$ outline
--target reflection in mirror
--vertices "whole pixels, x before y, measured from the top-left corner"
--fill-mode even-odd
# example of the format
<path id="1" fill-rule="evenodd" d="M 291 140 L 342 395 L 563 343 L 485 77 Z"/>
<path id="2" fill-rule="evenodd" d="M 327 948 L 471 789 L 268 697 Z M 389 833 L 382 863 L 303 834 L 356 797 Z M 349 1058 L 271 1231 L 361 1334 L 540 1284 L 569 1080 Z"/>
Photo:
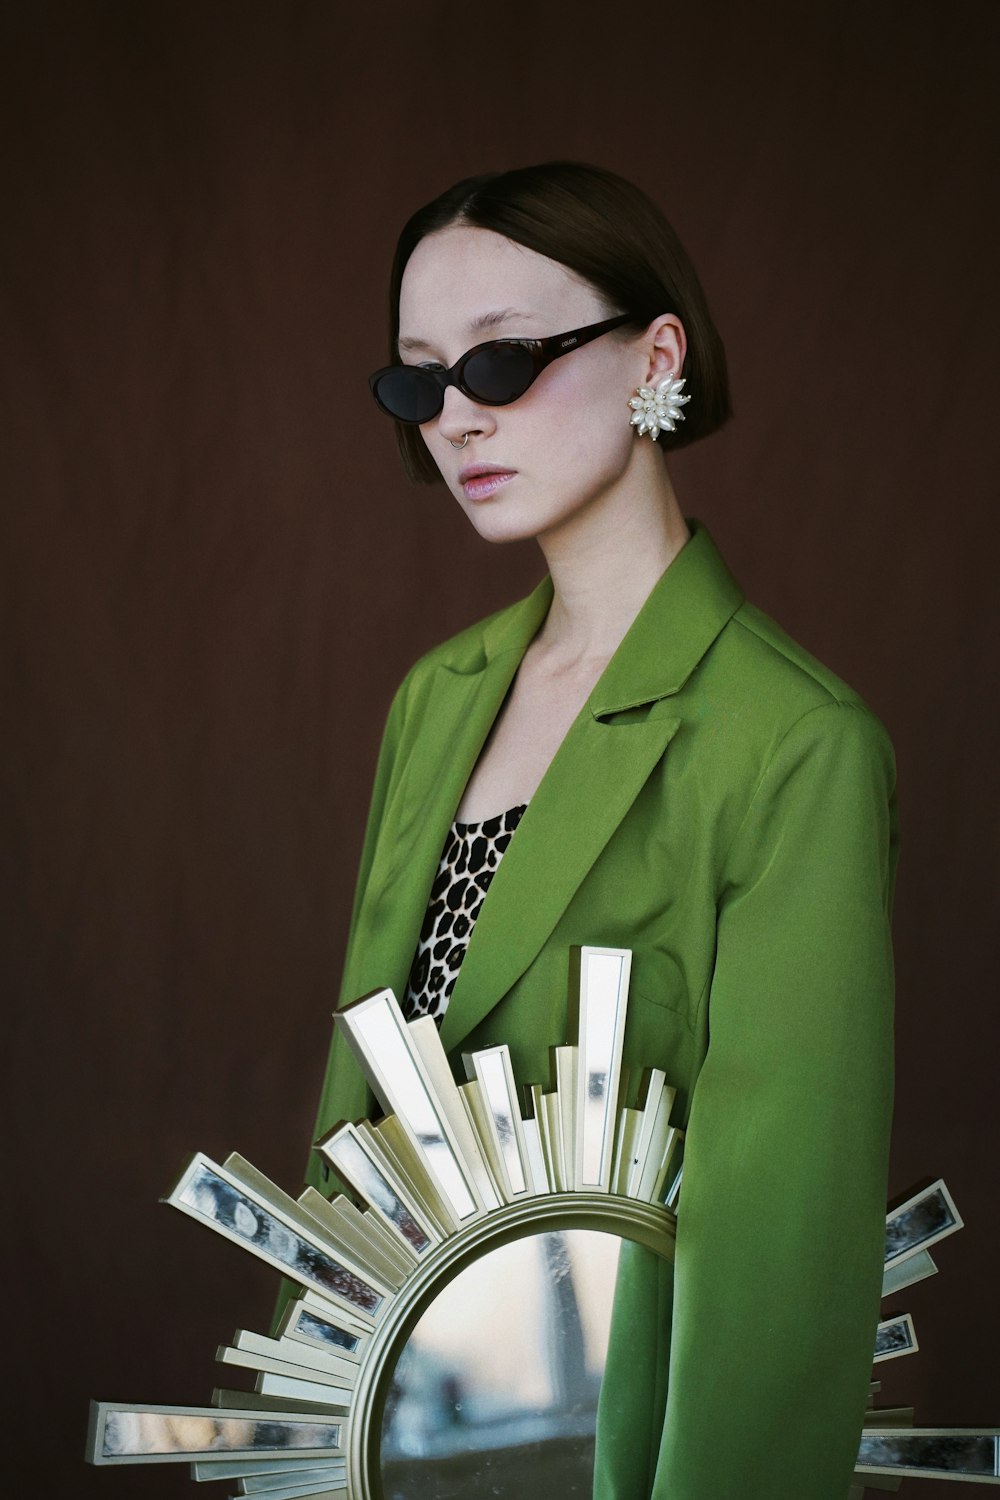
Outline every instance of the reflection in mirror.
<path id="1" fill-rule="evenodd" d="M 432 1303 L 409 1336 L 396 1365 L 385 1408 L 380 1445 L 384 1500 L 546 1500 L 591 1497 L 597 1403 L 607 1346 L 620 1240 L 614 1235 L 587 1229 L 527 1236 L 491 1252 L 459 1274 Z"/>

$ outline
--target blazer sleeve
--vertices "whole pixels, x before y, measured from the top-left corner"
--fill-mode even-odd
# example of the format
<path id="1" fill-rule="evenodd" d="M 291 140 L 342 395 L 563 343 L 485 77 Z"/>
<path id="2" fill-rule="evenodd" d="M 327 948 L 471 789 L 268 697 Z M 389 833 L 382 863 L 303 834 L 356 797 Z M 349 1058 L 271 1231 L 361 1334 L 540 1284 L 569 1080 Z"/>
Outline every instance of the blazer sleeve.
<path id="1" fill-rule="evenodd" d="M 711 1500 L 738 1495 L 745 1500 L 846 1500 L 868 1393 L 882 1278 L 887 1160 L 892 1085 L 891 1022 L 893 977 L 889 927 L 895 849 L 892 752 L 882 728 L 861 704 L 835 702 L 809 711 L 786 732 L 761 779 L 725 864 L 717 917 L 717 956 L 707 1002 L 709 1045 L 692 1097 L 679 1209 L 667 1405 L 652 1500 Z"/>
<path id="2" fill-rule="evenodd" d="M 383 816 L 393 780 L 406 712 L 407 695 L 412 675 L 412 670 L 395 694 L 383 733 L 367 820 L 349 930 L 347 953 L 351 951 L 359 913 L 370 873 Z M 313 1135 L 314 1141 L 339 1118 L 362 1118 L 370 1113 L 368 1093 L 356 1065 L 347 1053 L 340 1029 L 334 1026 Z M 328 1196 L 345 1188 L 314 1151 L 310 1151 L 305 1172 L 305 1181 Z M 286 1304 L 300 1291 L 295 1283 L 283 1277 L 270 1326 L 272 1334 L 276 1333 Z M 345 1073 L 351 1080 L 349 1098 L 344 1083 Z"/>
<path id="3" fill-rule="evenodd" d="M 354 896 L 346 951 L 350 953 L 353 944 L 358 915 L 365 894 L 386 807 L 396 771 L 412 683 L 417 667 L 415 666 L 399 686 L 393 698 L 387 718 L 380 747 L 366 825 Z"/>
<path id="4" fill-rule="evenodd" d="M 364 837 L 348 935 L 346 954 L 352 953 L 360 908 L 363 903 L 386 808 L 395 775 L 406 716 L 409 692 L 414 668 L 394 695 L 382 738 Z M 370 1113 L 371 1099 L 356 1064 L 350 1055 L 339 1027 L 334 1027 L 316 1120 L 314 1140 L 340 1119 L 361 1117 Z M 311 1151 L 306 1176 L 308 1182 L 327 1193 L 342 1186 L 316 1154 Z M 345 1095 L 345 1076 L 351 1080 L 351 1098 Z M 340 1003 L 359 997 L 342 995 Z"/>

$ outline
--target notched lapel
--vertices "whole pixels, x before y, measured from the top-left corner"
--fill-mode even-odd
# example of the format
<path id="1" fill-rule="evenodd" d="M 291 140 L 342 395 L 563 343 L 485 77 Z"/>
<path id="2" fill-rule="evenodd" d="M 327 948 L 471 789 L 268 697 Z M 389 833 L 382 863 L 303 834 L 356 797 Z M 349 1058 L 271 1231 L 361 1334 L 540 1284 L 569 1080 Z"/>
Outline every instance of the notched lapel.
<path id="1" fill-rule="evenodd" d="M 505 995 L 533 961 L 676 733 L 680 719 L 663 703 L 653 705 L 644 721 L 624 716 L 596 719 L 587 707 L 571 729 L 535 794 L 505 854 L 485 900 L 442 1027 L 442 1042 L 452 1050 Z M 581 935 L 582 940 L 601 943 L 601 933 Z"/>
<path id="2" fill-rule="evenodd" d="M 416 694 L 408 718 L 408 742 L 401 749 L 402 768 L 383 815 L 377 848 L 362 906 L 361 950 L 351 955 L 347 989 L 352 998 L 370 988 L 392 986 L 402 998 L 444 841 L 466 784 L 528 644 L 544 618 L 552 596 L 551 580 L 545 578 L 527 598 L 445 643 Z"/>
<path id="3" fill-rule="evenodd" d="M 404 770 L 386 811 L 380 843 L 369 881 L 369 896 L 388 917 L 377 924 L 377 933 L 365 959 L 365 974 L 379 973 L 372 983 L 394 986 L 401 1000 L 444 842 L 462 793 L 520 662 L 519 653 L 506 653 L 485 664 L 480 671 L 461 673 L 441 664 L 436 667 L 420 715 L 420 732 L 415 735 Z"/>

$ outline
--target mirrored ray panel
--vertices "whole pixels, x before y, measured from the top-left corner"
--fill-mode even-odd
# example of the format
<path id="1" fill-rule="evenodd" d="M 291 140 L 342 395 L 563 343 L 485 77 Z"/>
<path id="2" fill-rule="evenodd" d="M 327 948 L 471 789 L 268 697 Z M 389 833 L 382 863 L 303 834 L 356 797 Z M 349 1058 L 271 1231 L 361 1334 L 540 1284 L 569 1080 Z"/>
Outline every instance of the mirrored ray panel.
<path id="1" fill-rule="evenodd" d="M 476 1212 L 476 1203 L 468 1187 L 445 1116 L 426 1079 L 415 1050 L 410 1043 L 399 1007 L 390 989 L 345 1007 L 336 1016 L 361 1067 L 385 1111 L 397 1115 L 460 1223 Z"/>
<path id="2" fill-rule="evenodd" d="M 348 1500 L 348 1486 L 345 1479 L 328 1479 L 324 1482 L 314 1478 L 310 1484 L 296 1485 L 280 1490 L 269 1490 L 261 1496 L 261 1500 Z M 240 1496 L 232 1496 L 232 1500 L 240 1500 Z"/>
<path id="3" fill-rule="evenodd" d="M 485 1255 L 445 1287 L 412 1331 L 396 1366 L 382 1428 L 382 1479 L 385 1500 L 522 1500 L 525 1494 L 547 1494 L 558 1500 L 591 1500 L 597 1402 L 606 1353 L 620 1241 L 612 1234 L 574 1230 L 526 1236 Z"/>
<path id="4" fill-rule="evenodd" d="M 943 1181 L 939 1180 L 894 1210 L 887 1216 L 885 1262 L 888 1267 L 919 1250 L 926 1250 L 941 1239 L 963 1227 L 963 1222 Z"/>
<path id="5" fill-rule="evenodd" d="M 302 1400 L 290 1402 L 264 1395 L 258 1390 L 249 1391 L 244 1388 L 236 1389 L 216 1386 L 211 1392 L 210 1401 L 212 1408 L 235 1412 L 252 1411 L 256 1413 L 278 1411 L 287 1417 L 295 1419 L 346 1421 L 346 1414 L 343 1410 L 333 1409 L 328 1404 Z"/>
<path id="6" fill-rule="evenodd" d="M 262 1500 L 308 1500 L 311 1496 L 318 1500 L 324 1500 L 324 1497 L 335 1497 L 339 1500 L 347 1494 L 346 1472 L 340 1475 L 331 1475 L 309 1479 L 303 1478 L 300 1483 L 277 1486 L 270 1486 L 265 1490 L 251 1489 L 249 1480 L 244 1481 L 244 1492 L 248 1495 L 260 1495 Z"/>
<path id="7" fill-rule="evenodd" d="M 537 1139 L 543 1174 L 547 1192 L 555 1192 L 557 1188 L 557 1176 L 553 1142 L 550 1137 L 547 1097 L 540 1084 L 531 1084 L 527 1092 L 530 1110 L 530 1118 L 523 1121 L 526 1141 Z"/>
<path id="8" fill-rule="evenodd" d="M 496 1163 L 506 1201 L 529 1192 L 531 1188 L 527 1164 L 527 1155 L 508 1046 L 502 1045 L 465 1056 L 467 1077 L 478 1080 L 485 1109 L 485 1127 L 489 1137 L 484 1143 L 488 1160 Z"/>
<path id="9" fill-rule="evenodd" d="M 326 1297 L 308 1290 L 286 1305 L 278 1330 L 279 1337 L 303 1342 L 357 1363 L 363 1356 L 371 1331 L 344 1309 L 332 1306 Z"/>
<path id="10" fill-rule="evenodd" d="M 640 1121 L 632 1148 L 632 1160 L 624 1190 L 629 1195 L 649 1201 L 662 1201 L 666 1182 L 676 1150 L 683 1138 L 683 1133 L 669 1124 L 677 1092 L 666 1083 L 662 1070 L 652 1069 L 644 1078 L 645 1091 Z"/>
<path id="11" fill-rule="evenodd" d="M 338 1194 L 330 1200 L 311 1186 L 307 1186 L 295 1201 L 297 1206 L 308 1215 L 311 1230 L 334 1247 L 364 1280 L 393 1292 L 397 1291 L 412 1270 L 416 1260 L 394 1234 L 390 1234 L 381 1218 L 368 1217 L 346 1195 Z"/>
<path id="12" fill-rule="evenodd" d="M 937 1273 L 938 1269 L 931 1256 L 926 1251 L 918 1250 L 886 1267 L 883 1277 L 882 1298 L 892 1295 Z"/>
<path id="13" fill-rule="evenodd" d="M 579 1165 L 576 1185 L 591 1190 L 608 1190 L 610 1184 L 631 960 L 631 951 L 583 947 L 579 954 L 578 1041 L 579 1047 L 577 1116 Z"/>
<path id="14" fill-rule="evenodd" d="M 372 1208 L 378 1211 L 416 1254 L 421 1254 L 430 1248 L 432 1242 L 429 1234 L 418 1221 L 413 1206 L 409 1205 L 366 1148 L 355 1127 L 346 1124 L 320 1142 L 317 1148 L 347 1183 L 359 1193 Z"/>
<path id="15" fill-rule="evenodd" d="M 368 1121 L 359 1123 L 358 1132 L 367 1149 L 391 1181 L 401 1190 L 404 1201 L 413 1207 L 415 1215 L 432 1240 L 440 1241 L 454 1232 L 458 1223 L 429 1172 L 425 1161 L 406 1129 L 395 1115 L 381 1117 L 373 1126 Z"/>
<path id="16" fill-rule="evenodd" d="M 241 1478 L 248 1475 L 274 1474 L 277 1478 L 288 1475 L 290 1480 L 303 1470 L 314 1471 L 319 1466 L 316 1459 L 288 1459 L 281 1456 L 267 1459 L 220 1460 L 212 1463 L 196 1462 L 191 1465 L 191 1477 L 198 1481 L 212 1481 L 225 1478 Z M 346 1460 L 338 1460 L 323 1464 L 324 1470 L 346 1469 Z"/>
<path id="17" fill-rule="evenodd" d="M 575 1045 L 551 1049 L 556 1087 L 550 1133 L 558 1133 L 559 1145 L 558 1160 L 561 1165 L 560 1183 L 565 1191 L 572 1191 L 577 1186 L 581 1170 L 580 1155 L 582 1144 L 582 1137 L 579 1125 L 579 1102 L 577 1097 L 580 1061 L 579 1050 Z"/>
<path id="18" fill-rule="evenodd" d="M 996 1429 L 981 1431 L 954 1429 L 916 1429 L 911 1431 L 863 1432 L 857 1466 L 858 1471 L 931 1477 L 954 1478 L 1000 1483 L 1000 1435 Z"/>
<path id="19" fill-rule="evenodd" d="M 874 1358 L 875 1363 L 917 1351 L 918 1346 L 911 1316 L 907 1314 L 879 1323 L 877 1331 Z"/>
<path id="20" fill-rule="evenodd" d="M 270 1500 L 350 1500 L 349 1494 L 346 1484 L 339 1485 L 335 1488 L 324 1487 L 318 1490 L 311 1486 L 306 1489 L 299 1488 L 272 1492 Z M 231 1500 L 240 1500 L 240 1496 L 234 1496 Z"/>
<path id="21" fill-rule="evenodd" d="M 270 1207 L 229 1182 L 212 1161 L 199 1155 L 193 1161 L 167 1201 L 187 1212 L 287 1273 L 295 1281 L 335 1295 L 364 1313 L 374 1316 L 384 1301 L 382 1294 L 278 1217 Z"/>
<path id="22" fill-rule="evenodd" d="M 143 1407 L 114 1403 L 93 1403 L 88 1455 L 94 1464 L 187 1461 L 196 1456 L 204 1461 L 216 1454 L 223 1458 L 234 1454 L 288 1450 L 318 1456 L 340 1452 L 342 1423 L 296 1419 L 284 1413 L 252 1410 L 221 1411 L 213 1408 L 155 1406 Z"/>
<path id="23" fill-rule="evenodd" d="M 322 1319 L 304 1307 L 299 1313 L 295 1322 L 295 1330 L 300 1336 L 335 1349 L 341 1349 L 349 1353 L 353 1353 L 358 1350 L 361 1340 L 357 1334 Z"/>
<path id="24" fill-rule="evenodd" d="M 448 1127 L 453 1148 L 478 1209 L 489 1211 L 500 1206 L 501 1199 L 491 1171 L 484 1156 L 481 1137 L 469 1110 L 469 1101 L 464 1097 L 456 1080 L 433 1018 L 423 1015 L 407 1023 L 405 1029 L 415 1052 L 418 1056 L 441 1117 Z"/>
<path id="25" fill-rule="evenodd" d="M 522 1135 L 525 1145 L 525 1160 L 529 1175 L 531 1191 L 535 1194 L 544 1194 L 548 1192 L 548 1179 L 540 1139 L 538 1122 L 534 1117 L 522 1120 Z"/>
<path id="26" fill-rule="evenodd" d="M 329 1407 L 345 1413 L 353 1402 L 353 1391 L 347 1388 L 330 1386 L 327 1382 L 313 1380 L 307 1377 L 273 1372 L 263 1372 L 257 1377 L 256 1388 L 261 1395 L 268 1398 L 300 1403 L 305 1410 L 315 1406 Z"/>
<path id="27" fill-rule="evenodd" d="M 276 1490 L 307 1489 L 318 1490 L 346 1484 L 346 1462 L 320 1467 L 305 1467 L 293 1474 L 282 1475 L 271 1472 L 264 1473 L 247 1471 L 243 1479 L 243 1488 L 247 1494 L 266 1494 Z"/>
<path id="28" fill-rule="evenodd" d="M 325 1350 L 303 1340 L 286 1337 L 274 1339 L 246 1330 L 238 1330 L 233 1341 L 233 1348 L 251 1355 L 261 1355 L 281 1360 L 290 1365 L 298 1367 L 305 1376 L 314 1370 L 334 1378 L 341 1384 L 354 1385 L 358 1375 L 358 1362 L 331 1349 Z"/>
<path id="29" fill-rule="evenodd" d="M 345 1410 L 350 1403 L 354 1380 L 346 1378 L 343 1374 L 305 1366 L 267 1353 L 224 1346 L 217 1349 L 216 1358 L 219 1363 L 239 1368 L 249 1369 L 261 1375 L 270 1374 L 282 1376 L 297 1382 L 309 1382 L 311 1386 L 326 1393 L 321 1396 L 309 1396 L 308 1400 L 320 1400 L 325 1404 L 342 1406 Z M 356 1367 L 350 1372 L 353 1378 L 357 1373 Z"/>
<path id="30" fill-rule="evenodd" d="M 620 1112 L 618 1124 L 611 1182 L 611 1192 L 625 1196 L 635 1156 L 635 1147 L 642 1120 L 642 1112 L 636 1109 L 626 1108 Z"/>
<path id="31" fill-rule="evenodd" d="M 302 1488 L 285 1489 L 271 1492 L 269 1500 L 349 1500 L 349 1495 L 346 1483 L 338 1483 L 335 1488 L 325 1485 L 318 1489 L 315 1485 Z M 241 1500 L 238 1495 L 232 1500 Z"/>

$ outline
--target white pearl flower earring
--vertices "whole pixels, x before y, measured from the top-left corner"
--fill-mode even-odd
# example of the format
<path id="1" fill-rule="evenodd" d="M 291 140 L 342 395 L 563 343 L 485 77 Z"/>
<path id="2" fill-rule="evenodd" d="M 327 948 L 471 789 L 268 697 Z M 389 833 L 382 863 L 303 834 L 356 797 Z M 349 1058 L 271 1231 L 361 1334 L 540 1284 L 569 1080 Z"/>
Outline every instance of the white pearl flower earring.
<path id="1" fill-rule="evenodd" d="M 673 432 L 677 422 L 685 419 L 681 407 L 689 401 L 691 397 L 679 394 L 686 382 L 669 375 L 654 388 L 646 386 L 639 387 L 628 403 L 633 412 L 629 423 L 636 427 L 638 437 L 648 432 L 655 442 L 661 431 Z"/>

